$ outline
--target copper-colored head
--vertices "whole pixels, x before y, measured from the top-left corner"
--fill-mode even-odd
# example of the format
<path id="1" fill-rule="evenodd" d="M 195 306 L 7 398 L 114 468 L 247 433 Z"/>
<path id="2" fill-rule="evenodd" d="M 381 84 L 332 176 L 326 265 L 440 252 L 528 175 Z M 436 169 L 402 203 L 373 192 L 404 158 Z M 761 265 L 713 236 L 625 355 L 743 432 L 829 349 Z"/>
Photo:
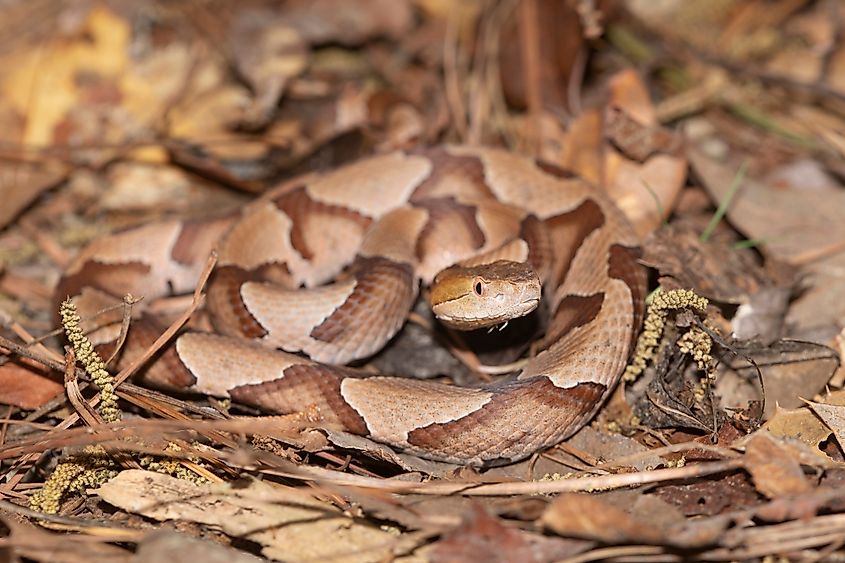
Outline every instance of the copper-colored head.
<path id="1" fill-rule="evenodd" d="M 541 295 L 541 285 L 537 274 L 528 264 L 501 260 L 488 264 L 468 267 L 453 266 L 442 271 L 436 276 L 431 286 L 431 306 L 436 318 L 450 327 L 462 330 L 469 330 L 496 325 L 530 313 L 538 306 Z"/>

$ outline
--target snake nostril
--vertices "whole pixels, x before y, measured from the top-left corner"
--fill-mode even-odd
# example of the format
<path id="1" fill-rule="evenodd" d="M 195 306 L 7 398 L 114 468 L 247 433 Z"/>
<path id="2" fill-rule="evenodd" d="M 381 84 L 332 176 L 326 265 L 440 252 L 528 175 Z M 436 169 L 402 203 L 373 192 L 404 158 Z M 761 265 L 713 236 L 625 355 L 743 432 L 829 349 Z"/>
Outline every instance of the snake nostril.
<path id="1" fill-rule="evenodd" d="M 474 292 L 480 297 L 483 293 L 483 285 L 481 281 L 477 281 L 474 285 Z"/>

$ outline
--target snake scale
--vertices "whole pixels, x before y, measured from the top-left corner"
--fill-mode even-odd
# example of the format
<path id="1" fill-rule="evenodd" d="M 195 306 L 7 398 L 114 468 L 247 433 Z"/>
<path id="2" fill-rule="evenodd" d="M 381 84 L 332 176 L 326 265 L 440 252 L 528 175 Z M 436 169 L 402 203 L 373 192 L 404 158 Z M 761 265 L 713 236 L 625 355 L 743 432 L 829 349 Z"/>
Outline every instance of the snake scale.
<path id="1" fill-rule="evenodd" d="M 516 461 L 568 437 L 592 417 L 617 383 L 633 347 L 642 317 L 646 279 L 638 260 L 638 240 L 623 215 L 601 190 L 565 170 L 503 150 L 447 146 L 373 156 L 321 174 L 315 173 L 284 182 L 234 215 L 199 221 L 164 220 L 93 240 L 70 265 L 57 291 L 60 298 L 71 294 L 82 311 L 96 311 L 125 293 L 154 297 L 190 292 L 211 249 L 216 248 L 220 257 L 208 287 L 207 306 L 215 333 L 186 332 L 147 370 L 147 381 L 168 387 L 228 398 L 280 414 L 315 409 L 324 425 L 346 430 L 430 459 L 480 466 Z M 435 281 L 430 297 L 438 317 L 464 329 L 503 321 L 536 307 L 540 283 L 551 314 L 548 329 L 517 376 L 471 388 L 376 374 L 344 365 L 371 355 L 383 347 L 401 327 L 421 288 Z M 132 325 L 126 351 L 156 335 L 154 318 L 142 312 Z M 114 340 L 120 328 L 110 324 L 91 335 L 98 345 Z M 490 319 L 475 319 L 478 306 L 489 311 Z M 518 279 L 498 280 L 501 271 Z"/>

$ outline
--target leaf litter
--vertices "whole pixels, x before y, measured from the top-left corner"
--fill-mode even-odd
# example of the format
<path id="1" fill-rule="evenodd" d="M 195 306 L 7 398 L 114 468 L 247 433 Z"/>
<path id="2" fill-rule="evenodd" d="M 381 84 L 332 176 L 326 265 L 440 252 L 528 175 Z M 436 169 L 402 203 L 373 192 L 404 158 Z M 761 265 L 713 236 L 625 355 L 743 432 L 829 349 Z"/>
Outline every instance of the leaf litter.
<path id="1" fill-rule="evenodd" d="M 845 166 L 845 75 L 844 6 L 823 0 L 685 2 L 478 0 L 456 3 L 434 0 L 271 2 L 12 2 L 0 7 L 0 93 L 0 548 L 12 560 L 58 561 L 196 559 L 314 561 L 707 561 L 842 560 L 845 543 L 845 402 L 839 357 L 845 332 Z M 564 443 L 518 464 L 481 471 L 421 460 L 319 425 L 319 417 L 310 411 L 274 418 L 211 399 L 176 396 L 121 380 L 116 389 L 124 419 L 99 423 L 94 409 L 100 396 L 83 370 L 66 369 L 51 294 L 65 263 L 94 236 L 162 217 L 198 217 L 236 207 L 280 180 L 378 152 L 442 142 L 496 145 L 542 158 L 605 187 L 644 239 L 644 261 L 654 273 L 651 289 L 691 289 L 710 300 L 705 313 L 668 315 L 651 364 L 621 386 L 593 422 Z M 374 365 L 406 366 L 409 376 L 436 377 L 455 372 L 463 385 L 491 378 L 482 368 L 495 360 L 510 363 L 522 344 L 502 356 L 458 347 L 422 316 Z M 29 509 L 29 501 L 58 467 L 95 447 L 119 460 L 110 481 L 77 484 L 52 515 Z M 152 305 L 173 315 L 173 329 L 208 326 L 200 311 L 187 320 L 190 296 Z M 420 344 L 432 351 L 418 374 L 407 350 Z M 706 340 L 711 361 L 697 364 L 687 352 Z"/>

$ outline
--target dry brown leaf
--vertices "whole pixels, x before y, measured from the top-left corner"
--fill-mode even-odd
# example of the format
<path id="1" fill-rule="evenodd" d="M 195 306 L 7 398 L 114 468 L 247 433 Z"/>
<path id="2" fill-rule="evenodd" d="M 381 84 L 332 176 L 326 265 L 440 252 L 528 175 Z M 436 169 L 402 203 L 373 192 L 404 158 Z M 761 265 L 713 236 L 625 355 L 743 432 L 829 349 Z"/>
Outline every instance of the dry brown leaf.
<path id="1" fill-rule="evenodd" d="M 742 472 L 716 479 L 700 479 L 678 484 L 669 484 L 658 487 L 654 494 L 672 506 L 677 507 L 685 516 L 711 516 L 738 510 L 757 505 L 761 498 L 754 488 L 749 477 Z"/>
<path id="2" fill-rule="evenodd" d="M 650 523 L 639 521 L 624 511 L 603 502 L 600 498 L 586 494 L 569 493 L 560 495 L 542 516 L 541 521 L 544 526 L 563 536 L 597 540 L 607 543 L 621 543 L 629 541 L 639 541 L 649 543 L 657 543 L 661 541 L 662 533 L 659 529 L 652 527 Z"/>
<path id="3" fill-rule="evenodd" d="M 766 255 L 791 264 L 803 265 L 807 285 L 811 286 L 791 307 L 786 320 L 796 335 L 806 334 L 819 341 L 827 341 L 835 336 L 845 315 L 845 300 L 840 298 L 845 291 L 845 223 L 841 219 L 845 214 L 845 191 L 841 186 L 820 184 L 809 187 L 805 184 L 780 181 L 775 186 L 746 176 L 733 197 L 726 214 L 731 222 L 750 239 L 760 242 L 760 247 Z M 717 202 L 724 201 L 737 175 L 741 163 L 711 148 L 722 141 L 712 135 L 706 126 L 691 136 L 690 161 L 697 175 Z"/>
<path id="4" fill-rule="evenodd" d="M 538 563 L 542 560 L 536 557 L 523 532 L 518 529 L 506 526 L 501 522 L 487 513 L 481 506 L 476 505 L 461 525 L 434 546 L 428 553 L 431 563 L 443 563 L 459 561 L 484 561 L 495 562 L 522 561 L 529 563 Z"/>
<path id="5" fill-rule="evenodd" d="M 255 95 L 254 103 L 246 112 L 244 125 L 252 129 L 264 127 L 273 116 L 273 111 L 291 79 L 299 75 L 305 68 L 308 61 L 308 49 L 300 34 L 284 20 L 262 10 L 243 10 L 239 14 L 230 39 L 231 47 L 239 71 L 250 84 Z"/>
<path id="6" fill-rule="evenodd" d="M 28 162 L 0 159 L 0 199 L 3 203 L 0 207 L 0 230 L 4 227 L 41 194 L 54 186 L 65 178 L 67 173 L 66 167 L 56 162 L 47 161 L 41 162 Z"/>
<path id="7" fill-rule="evenodd" d="M 680 286 L 692 288 L 702 296 L 724 303 L 744 303 L 771 282 L 765 271 L 754 262 L 751 256 L 736 250 L 728 244 L 718 241 L 700 241 L 700 234 L 689 222 L 676 222 L 654 232 L 644 244 L 643 263 L 657 269 L 661 275 L 674 277 Z"/>
<path id="8" fill-rule="evenodd" d="M 679 154 L 680 143 L 667 142 L 664 137 L 670 134 L 656 126 L 653 106 L 642 78 L 633 70 L 620 71 L 610 81 L 611 100 L 608 105 L 608 117 L 620 112 L 630 118 L 632 124 L 640 127 L 626 127 L 626 145 L 637 146 L 648 143 L 647 157 L 639 161 L 609 145 L 604 168 L 605 186 L 613 199 L 631 221 L 638 234 L 644 238 L 660 225 L 668 216 L 686 179 L 687 169 L 687 159 Z"/>
<path id="9" fill-rule="evenodd" d="M 199 561 L 206 563 L 260 563 L 267 560 L 241 550 L 237 550 L 206 539 L 198 539 L 185 534 L 167 530 L 162 530 L 153 533 L 146 537 L 139 543 L 131 563 L 159 563 L 163 561 L 170 563 L 195 563 Z"/>
<path id="10" fill-rule="evenodd" d="M 608 87 L 610 97 L 608 106 L 622 109 L 642 126 L 652 126 L 657 124 L 656 114 L 646 85 L 637 71 L 632 68 L 628 68 L 617 73 L 610 79 Z"/>
<path id="11" fill-rule="evenodd" d="M 845 241 L 845 223 L 840 219 L 845 213 L 845 191 L 835 186 L 808 188 L 804 185 L 786 185 L 782 183 L 775 187 L 745 176 L 731 201 L 727 216 L 735 226 L 751 239 L 762 241 L 765 252 L 785 262 L 802 261 L 809 252 L 821 252 Z M 711 137 L 695 138 L 689 151 L 691 163 L 696 173 L 715 200 L 720 203 L 725 199 L 737 175 L 740 163 L 729 161 L 727 157 L 714 158 L 702 147 Z"/>
<path id="12" fill-rule="evenodd" d="M 129 563 L 134 560 L 130 551 L 96 540 L 87 535 L 49 532 L 27 522 L 19 516 L 0 511 L 0 528 L 3 536 L 0 540 L 0 559 L 10 562 L 24 560 L 57 563 L 87 563 L 100 562 Z M 108 534 L 107 528 L 103 528 L 101 533 Z"/>
<path id="13" fill-rule="evenodd" d="M 664 535 L 671 538 L 667 543 L 675 546 L 691 548 L 712 544 L 719 538 L 729 523 L 728 518 L 718 517 L 695 519 L 686 519 L 683 513 L 676 507 L 655 495 L 637 493 L 636 498 L 630 506 L 630 512 L 633 517 L 640 520 L 649 522 L 665 531 Z"/>
<path id="14" fill-rule="evenodd" d="M 773 436 L 796 439 L 810 448 L 822 458 L 829 460 L 828 456 L 819 449 L 820 444 L 826 440 L 831 434 L 831 430 L 807 408 L 802 408 L 789 410 L 777 407 L 773 416 L 761 427 L 770 432 Z"/>
<path id="15" fill-rule="evenodd" d="M 572 170 L 593 183 L 600 184 L 603 180 L 603 163 L 604 141 L 602 126 L 602 116 L 600 110 L 588 110 L 577 117 L 571 122 L 566 133 L 561 140 L 559 148 L 559 156 L 548 160 L 557 163 L 564 168 Z"/>
<path id="16" fill-rule="evenodd" d="M 780 340 L 769 345 L 763 346 L 755 344 L 741 345 L 737 344 L 734 349 L 739 355 L 729 366 L 748 379 L 753 379 L 756 375 L 756 368 L 748 363 L 745 358 L 750 357 L 761 370 L 765 395 L 765 417 L 773 416 L 777 407 L 789 409 L 803 405 L 805 399 L 810 398 L 821 391 L 830 380 L 839 364 L 839 360 L 834 350 L 816 343 L 790 340 Z"/>
<path id="17" fill-rule="evenodd" d="M 746 467 L 750 474 L 758 491 L 769 498 L 776 498 L 782 496 L 795 495 L 809 491 L 812 487 L 805 477 L 800 465 L 790 451 L 785 448 L 771 435 L 765 432 L 757 432 L 747 443 L 745 455 Z"/>
<path id="18" fill-rule="evenodd" d="M 642 164 L 631 161 L 614 152 L 608 152 L 606 166 L 607 189 L 616 203 L 626 214 L 640 237 L 644 238 L 660 225 L 670 213 L 676 198 L 686 179 L 687 169 L 686 160 L 666 154 L 656 154 Z"/>
<path id="19" fill-rule="evenodd" d="M 586 426 L 579 431 L 566 442 L 566 446 L 571 446 L 588 453 L 603 462 L 613 463 L 615 459 L 640 454 L 647 454 L 648 449 L 635 439 L 619 434 L 600 432 L 591 426 Z M 649 467 L 655 467 L 665 462 L 661 457 L 653 455 L 643 455 L 638 461 L 632 462 L 628 465 L 642 471 Z"/>
<path id="20" fill-rule="evenodd" d="M 583 57 L 582 49 L 585 34 L 574 5 L 554 0 L 532 2 L 534 9 L 517 9 L 502 30 L 500 43 L 509 47 L 499 50 L 503 94 L 509 103 L 521 108 L 530 105 L 526 65 L 525 40 L 535 42 L 532 51 L 536 51 L 536 58 L 531 62 L 537 66 L 537 88 L 542 107 L 558 113 L 569 106 L 568 93 L 572 91 L 569 84 L 571 80 L 580 80 L 580 75 L 573 75 L 573 69 L 579 62 L 579 57 Z M 530 13 L 534 21 L 526 22 L 521 19 Z M 525 37 L 525 29 L 533 30 Z"/>
<path id="21" fill-rule="evenodd" d="M 841 448 L 845 449 L 845 405 L 840 405 L 820 403 L 808 401 L 809 408 L 816 414 L 833 433 Z"/>
<path id="22" fill-rule="evenodd" d="M 773 342 L 783 334 L 783 327 L 792 291 L 787 287 L 766 287 L 750 296 L 749 302 L 740 305 L 731 322 L 732 333 L 738 340 L 752 340 L 756 339 L 764 344 Z"/>
<path id="23" fill-rule="evenodd" d="M 107 502 L 122 509 L 158 520 L 185 520 L 219 527 L 228 535 L 253 541 L 261 545 L 264 556 L 287 561 L 379 561 L 393 554 L 402 539 L 372 526 L 359 523 L 343 515 L 332 505 L 317 500 L 304 492 L 253 480 L 246 486 L 219 484 L 200 485 L 158 473 L 127 469 L 95 491 Z"/>
<path id="24" fill-rule="evenodd" d="M 310 44 L 335 43 L 354 45 L 375 37 L 384 36 L 396 39 L 408 31 L 413 21 L 412 6 L 408 0 L 289 0 L 281 6 L 280 16 L 287 24 L 296 29 Z"/>
<path id="25" fill-rule="evenodd" d="M 679 514 L 674 519 L 643 518 L 641 512 L 654 507 L 656 503 L 665 506 L 658 498 L 639 505 L 635 502 L 632 508 L 637 507 L 637 513 L 632 514 L 615 506 L 598 496 L 585 494 L 568 493 L 560 495 L 542 516 L 541 521 L 544 526 L 563 536 L 598 540 L 605 543 L 641 543 L 687 547 L 696 547 L 711 544 L 728 525 L 727 519 L 717 518 L 694 521 L 685 519 Z"/>
<path id="26" fill-rule="evenodd" d="M 63 392 L 63 385 L 45 376 L 47 372 L 38 368 L 11 362 L 0 365 L 0 403 L 15 406 L 29 410 L 36 409 Z"/>

